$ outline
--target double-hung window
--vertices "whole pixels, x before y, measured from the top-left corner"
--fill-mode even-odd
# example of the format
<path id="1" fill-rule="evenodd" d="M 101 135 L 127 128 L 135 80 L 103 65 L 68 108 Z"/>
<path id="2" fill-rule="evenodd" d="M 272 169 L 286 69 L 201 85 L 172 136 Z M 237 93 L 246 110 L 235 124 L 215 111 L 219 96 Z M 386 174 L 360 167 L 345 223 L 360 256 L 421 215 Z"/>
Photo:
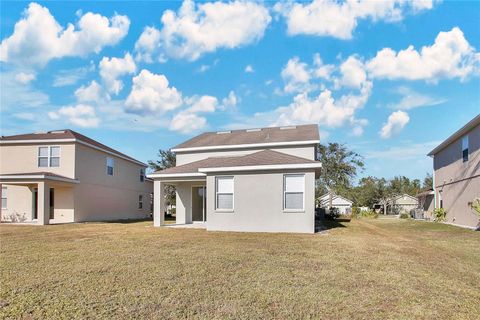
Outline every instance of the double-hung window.
<path id="1" fill-rule="evenodd" d="M 145 170 L 146 169 L 142 168 L 140 170 L 140 182 L 144 182 L 145 178 Z"/>
<path id="2" fill-rule="evenodd" d="M 225 210 L 232 211 L 234 207 L 234 179 L 232 175 L 227 177 L 216 177 L 215 186 L 216 206 L 216 210 Z"/>
<path id="3" fill-rule="evenodd" d="M 469 142 L 468 135 L 467 135 L 462 138 L 462 152 L 463 162 L 464 162 L 468 161 L 469 157 Z"/>
<path id="4" fill-rule="evenodd" d="M 60 165 L 60 147 L 58 146 L 43 146 L 38 148 L 38 167 L 59 167 Z"/>
<path id="5" fill-rule="evenodd" d="M 107 157 L 106 160 L 106 171 L 107 175 L 113 176 L 114 174 L 114 159 L 109 157 Z"/>
<path id="6" fill-rule="evenodd" d="M 142 209 L 143 207 L 143 195 L 139 195 L 138 200 L 138 209 Z"/>
<path id="7" fill-rule="evenodd" d="M 304 197 L 305 175 L 303 174 L 285 174 L 284 177 L 284 211 L 304 211 Z"/>
<path id="8" fill-rule="evenodd" d="M 3 186 L 2 187 L 1 204 L 1 209 L 7 209 L 7 187 Z"/>

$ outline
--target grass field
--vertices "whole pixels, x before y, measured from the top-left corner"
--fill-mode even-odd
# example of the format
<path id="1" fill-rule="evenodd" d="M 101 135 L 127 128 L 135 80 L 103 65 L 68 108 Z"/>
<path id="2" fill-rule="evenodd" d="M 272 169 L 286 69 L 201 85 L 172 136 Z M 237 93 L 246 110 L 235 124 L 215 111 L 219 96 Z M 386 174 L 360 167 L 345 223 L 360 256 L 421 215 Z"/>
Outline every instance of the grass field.
<path id="1" fill-rule="evenodd" d="M 316 235 L 227 233 L 190 229 L 152 228 L 152 222 L 73 224 L 41 227 L 0 225 L 1 248 L 0 259 L 0 318 L 54 319 L 117 318 L 175 318 L 306 319 L 310 318 L 345 319 L 477 319 L 480 314 L 480 233 L 446 225 L 402 220 L 372 220 L 364 219 L 342 224 Z"/>

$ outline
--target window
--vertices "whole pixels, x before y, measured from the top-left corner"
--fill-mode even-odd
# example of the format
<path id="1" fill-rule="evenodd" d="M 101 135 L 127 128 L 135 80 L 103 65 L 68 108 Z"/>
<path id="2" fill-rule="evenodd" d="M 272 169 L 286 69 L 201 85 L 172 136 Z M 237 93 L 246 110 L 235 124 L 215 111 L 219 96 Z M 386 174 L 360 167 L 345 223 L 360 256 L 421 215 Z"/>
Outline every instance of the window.
<path id="1" fill-rule="evenodd" d="M 1 206 L 2 209 L 7 209 L 7 187 L 2 186 L 1 204 Z"/>
<path id="2" fill-rule="evenodd" d="M 138 209 L 142 209 L 143 207 L 143 195 L 139 195 L 138 200 Z"/>
<path id="3" fill-rule="evenodd" d="M 114 159 L 109 157 L 107 157 L 106 160 L 106 171 L 107 175 L 113 176 L 114 174 Z"/>
<path id="4" fill-rule="evenodd" d="M 58 146 L 47 146 L 43 147 L 39 147 L 38 150 L 38 167 L 59 167 L 60 165 L 60 147 Z"/>
<path id="5" fill-rule="evenodd" d="M 143 182 L 144 182 L 145 178 L 145 170 L 146 169 L 142 168 L 140 170 L 140 181 Z"/>
<path id="6" fill-rule="evenodd" d="M 462 138 L 462 152 L 463 162 L 464 162 L 468 161 L 469 153 L 469 148 L 468 150 L 469 144 L 469 142 L 468 135 Z"/>
<path id="7" fill-rule="evenodd" d="M 292 174 L 290 175 L 284 175 L 284 210 L 297 211 L 304 211 L 304 184 L 305 186 L 304 178 L 305 178 L 303 174 Z"/>
<path id="8" fill-rule="evenodd" d="M 215 191 L 216 193 L 216 210 L 233 210 L 234 181 L 234 177 L 216 177 Z"/>

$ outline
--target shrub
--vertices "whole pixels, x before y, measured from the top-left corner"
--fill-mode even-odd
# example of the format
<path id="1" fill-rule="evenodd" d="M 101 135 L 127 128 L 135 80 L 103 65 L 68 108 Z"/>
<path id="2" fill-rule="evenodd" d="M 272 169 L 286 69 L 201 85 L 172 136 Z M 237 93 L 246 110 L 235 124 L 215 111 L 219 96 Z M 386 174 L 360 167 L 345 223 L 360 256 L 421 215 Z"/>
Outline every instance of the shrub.
<path id="1" fill-rule="evenodd" d="M 361 212 L 360 208 L 356 207 L 352 207 L 351 217 L 352 219 L 360 217 L 361 213 Z"/>
<path id="2" fill-rule="evenodd" d="M 408 219 L 410 218 L 410 214 L 409 214 L 405 212 L 404 212 L 400 214 L 399 218 L 402 219 Z"/>
<path id="3" fill-rule="evenodd" d="M 446 212 L 444 208 L 436 208 L 434 211 L 433 216 L 434 214 L 434 221 L 439 222 L 445 221 L 446 217 Z"/>
<path id="4" fill-rule="evenodd" d="M 369 211 L 362 211 L 360 215 L 361 217 L 368 218 L 378 218 L 378 213 L 372 210 L 367 210 Z"/>

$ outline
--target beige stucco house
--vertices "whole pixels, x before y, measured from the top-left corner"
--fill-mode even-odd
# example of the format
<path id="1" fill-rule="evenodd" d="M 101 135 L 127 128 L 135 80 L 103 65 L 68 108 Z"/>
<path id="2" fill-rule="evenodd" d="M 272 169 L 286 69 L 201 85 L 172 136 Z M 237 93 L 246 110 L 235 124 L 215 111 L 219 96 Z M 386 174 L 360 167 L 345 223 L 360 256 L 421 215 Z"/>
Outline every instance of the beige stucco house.
<path id="1" fill-rule="evenodd" d="M 11 136 L 1 136 L 0 141 L 0 179 L 2 198 L 1 220 L 8 221 L 35 222 L 40 224 L 144 218 L 149 216 L 151 212 L 150 200 L 153 187 L 153 182 L 145 177 L 145 164 L 72 130 L 60 130 L 42 133 L 26 134 Z"/>
<path id="2" fill-rule="evenodd" d="M 176 155 L 176 167 L 153 173 L 148 176 L 154 180 L 154 226 L 164 225 L 164 184 L 176 185 L 176 224 L 203 223 L 207 230 L 232 231 L 313 233 L 315 228 L 314 223 L 315 199 L 315 180 L 322 165 L 316 160 L 316 147 L 319 142 L 318 125 L 301 125 L 295 126 L 212 132 L 203 133 L 171 149 Z"/>
<path id="3" fill-rule="evenodd" d="M 433 157 L 434 174 L 433 175 L 435 198 L 435 208 L 445 208 L 447 222 L 458 225 L 474 228 L 478 228 L 480 222 L 479 217 L 472 208 L 472 204 L 475 199 L 480 198 L 480 115 L 477 116 L 431 151 L 428 155 Z"/>
<path id="4" fill-rule="evenodd" d="M 393 214 L 395 215 L 403 213 L 410 213 L 411 210 L 418 208 L 418 198 L 414 197 L 407 194 L 398 194 L 400 195 L 395 195 L 388 198 L 382 200 L 378 203 L 374 205 L 374 209 L 378 212 L 385 214 Z"/>

